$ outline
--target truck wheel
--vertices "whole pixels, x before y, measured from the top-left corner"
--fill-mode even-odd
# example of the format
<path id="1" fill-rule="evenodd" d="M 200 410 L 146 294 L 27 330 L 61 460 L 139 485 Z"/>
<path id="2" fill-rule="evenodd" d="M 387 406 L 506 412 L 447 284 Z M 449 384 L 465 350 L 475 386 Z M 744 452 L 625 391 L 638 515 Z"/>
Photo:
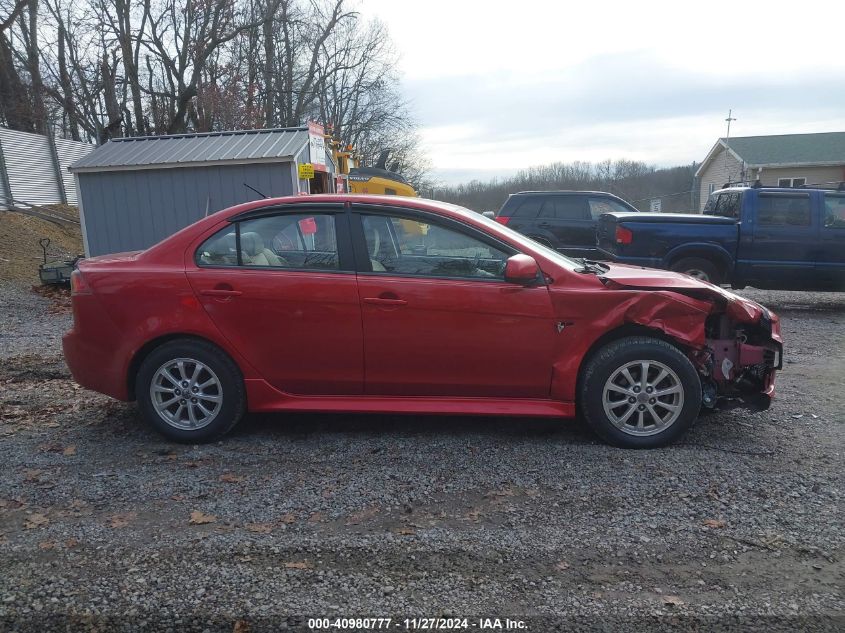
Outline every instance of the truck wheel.
<path id="1" fill-rule="evenodd" d="M 698 279 L 718 285 L 722 282 L 722 275 L 719 269 L 712 263 L 706 259 L 695 257 L 689 257 L 678 260 L 671 265 L 671 270 L 689 275 Z"/>
<path id="2" fill-rule="evenodd" d="M 638 336 L 614 340 L 590 358 L 584 372 L 579 395 L 579 409 L 587 423 L 595 433 L 609 444 L 625 448 L 652 448 L 664 446 L 677 439 L 691 427 L 698 416 L 702 400 L 702 388 L 698 373 L 690 361 L 677 347 L 657 338 Z"/>
<path id="3" fill-rule="evenodd" d="M 139 407 L 145 419 L 161 434 L 176 442 L 199 443 L 212 441 L 230 431 L 241 418 L 245 410 L 245 391 L 239 367 L 221 350 L 208 342 L 182 339 L 169 342 L 155 349 L 144 359 L 137 374 L 136 391 Z"/>

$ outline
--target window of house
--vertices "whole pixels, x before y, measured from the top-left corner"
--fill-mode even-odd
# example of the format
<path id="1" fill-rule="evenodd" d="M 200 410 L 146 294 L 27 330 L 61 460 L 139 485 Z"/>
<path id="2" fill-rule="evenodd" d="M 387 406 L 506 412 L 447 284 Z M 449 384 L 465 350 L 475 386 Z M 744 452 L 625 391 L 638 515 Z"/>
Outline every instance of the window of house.
<path id="1" fill-rule="evenodd" d="M 234 266 L 280 268 L 331 270 L 339 268 L 335 219 L 332 214 L 304 213 L 300 214 L 282 214 L 241 221 L 225 228 L 206 240 L 197 251 L 196 260 L 198 265 L 213 266 Z"/>
<path id="2" fill-rule="evenodd" d="M 708 196 L 710 196 L 716 189 L 716 184 L 714 183 L 709 183 L 708 186 Z"/>
<path id="3" fill-rule="evenodd" d="M 826 193 L 824 197 L 825 212 L 824 221 L 824 226 L 828 228 L 845 228 L 845 194 L 830 194 Z"/>
<path id="4" fill-rule="evenodd" d="M 415 276 L 477 278 L 484 279 L 503 279 L 505 263 L 509 256 L 506 252 L 474 237 L 453 229 L 412 219 L 382 215 L 364 215 L 361 220 L 371 265 L 372 271 Z"/>
<path id="5" fill-rule="evenodd" d="M 780 178 L 778 181 L 778 187 L 784 187 L 784 188 L 805 186 L 806 182 L 806 178 Z"/>
<path id="6" fill-rule="evenodd" d="M 808 194 L 770 194 L 760 193 L 758 200 L 758 223 L 763 226 L 810 226 L 811 220 L 810 198 Z"/>

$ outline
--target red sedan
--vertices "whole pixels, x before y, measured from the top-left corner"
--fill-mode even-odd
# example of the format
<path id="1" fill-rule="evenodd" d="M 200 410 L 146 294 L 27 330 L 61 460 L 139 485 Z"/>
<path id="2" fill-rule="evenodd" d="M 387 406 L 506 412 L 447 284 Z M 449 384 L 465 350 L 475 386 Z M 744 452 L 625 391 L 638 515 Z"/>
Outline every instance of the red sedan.
<path id="1" fill-rule="evenodd" d="M 137 400 L 144 417 L 168 438 L 189 442 L 209 441 L 229 431 L 246 412 L 312 411 L 572 417 L 579 413 L 602 439 L 622 447 L 656 447 L 676 439 L 693 424 L 702 406 L 713 407 L 724 401 L 756 407 L 768 407 L 782 355 L 779 319 L 765 308 L 708 283 L 671 272 L 569 259 L 483 216 L 452 205 L 410 198 L 328 195 L 260 200 L 221 211 L 192 225 L 147 250 L 82 260 L 72 278 L 74 327 L 63 339 L 66 360 L 78 384 L 123 400 Z"/>

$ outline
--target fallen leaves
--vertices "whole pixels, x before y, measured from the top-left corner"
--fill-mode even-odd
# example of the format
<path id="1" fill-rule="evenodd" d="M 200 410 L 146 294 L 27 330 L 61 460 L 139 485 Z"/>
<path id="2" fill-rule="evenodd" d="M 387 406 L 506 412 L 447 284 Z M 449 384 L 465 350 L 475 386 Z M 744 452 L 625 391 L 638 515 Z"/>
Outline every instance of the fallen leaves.
<path id="1" fill-rule="evenodd" d="M 231 483 L 240 483 L 246 480 L 244 476 L 237 475 L 230 472 L 227 472 L 220 475 L 218 479 L 222 482 Z"/>
<path id="2" fill-rule="evenodd" d="M 48 517 L 43 514 L 39 513 L 32 513 L 27 518 L 24 523 L 24 529 L 34 529 L 42 527 L 49 525 L 50 521 Z"/>
<path id="3" fill-rule="evenodd" d="M 251 629 L 249 624 L 244 620 L 237 620 L 234 624 L 233 629 L 233 633 L 249 633 Z"/>
<path id="4" fill-rule="evenodd" d="M 295 514 L 291 513 L 286 513 L 280 517 L 280 521 L 285 524 L 291 524 L 295 522 L 296 522 L 296 518 Z"/>
<path id="5" fill-rule="evenodd" d="M 113 515 L 109 517 L 109 525 L 111 528 L 118 529 L 124 528 L 128 526 L 130 522 L 137 518 L 137 513 L 133 512 L 128 512 L 126 513 Z"/>
<path id="6" fill-rule="evenodd" d="M 400 535 L 407 536 L 416 535 L 416 530 L 411 527 L 400 527 L 395 532 Z"/>
<path id="7" fill-rule="evenodd" d="M 718 529 L 726 527 L 726 523 L 724 520 L 716 519 L 707 519 L 703 521 L 702 525 L 708 528 L 714 529 Z"/>
<path id="8" fill-rule="evenodd" d="M 217 521 L 217 517 L 215 515 L 207 514 L 201 511 L 197 510 L 193 510 L 190 515 L 189 524 L 194 525 L 201 525 L 206 524 L 213 523 Z"/>
<path id="9" fill-rule="evenodd" d="M 274 524 L 270 523 L 251 523 L 243 525 L 245 530 L 255 533 L 264 534 L 268 534 L 272 532 L 275 526 Z"/>
<path id="10" fill-rule="evenodd" d="M 555 564 L 555 569 L 559 571 L 564 571 L 569 569 L 570 568 L 570 564 L 566 561 L 562 560 Z"/>
<path id="11" fill-rule="evenodd" d="M 666 596 L 662 598 L 665 605 L 680 606 L 686 604 L 680 597 L 676 596 Z"/>
<path id="12" fill-rule="evenodd" d="M 378 514 L 379 510 L 377 506 L 370 506 L 358 512 L 356 512 L 350 515 L 345 523 L 346 526 L 357 525 L 374 517 Z"/>
<path id="13" fill-rule="evenodd" d="M 62 450 L 62 454 L 66 456 L 75 456 L 77 453 L 77 449 L 76 445 L 68 445 Z"/>
<path id="14" fill-rule="evenodd" d="M 283 566 L 287 569 L 297 569 L 299 570 L 312 569 L 313 567 L 310 562 L 306 561 L 296 561 L 292 562 L 285 562 Z"/>

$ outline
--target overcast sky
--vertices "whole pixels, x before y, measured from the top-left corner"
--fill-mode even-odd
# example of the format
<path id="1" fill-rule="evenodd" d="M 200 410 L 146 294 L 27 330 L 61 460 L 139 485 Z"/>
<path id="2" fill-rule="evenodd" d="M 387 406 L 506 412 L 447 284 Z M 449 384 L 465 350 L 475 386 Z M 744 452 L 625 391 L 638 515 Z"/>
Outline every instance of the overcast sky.
<path id="1" fill-rule="evenodd" d="M 842 35 L 845 7 L 843 0 L 788 2 L 583 0 L 575 3 L 568 0 L 424 0 L 360 0 L 362 14 L 384 21 L 399 53 L 404 93 L 410 100 L 437 177 L 449 183 L 509 174 L 523 167 L 557 161 L 629 158 L 664 166 L 701 161 L 718 137 L 724 136 L 728 108 L 733 110 L 732 136 L 845 130 L 845 48 Z"/>

